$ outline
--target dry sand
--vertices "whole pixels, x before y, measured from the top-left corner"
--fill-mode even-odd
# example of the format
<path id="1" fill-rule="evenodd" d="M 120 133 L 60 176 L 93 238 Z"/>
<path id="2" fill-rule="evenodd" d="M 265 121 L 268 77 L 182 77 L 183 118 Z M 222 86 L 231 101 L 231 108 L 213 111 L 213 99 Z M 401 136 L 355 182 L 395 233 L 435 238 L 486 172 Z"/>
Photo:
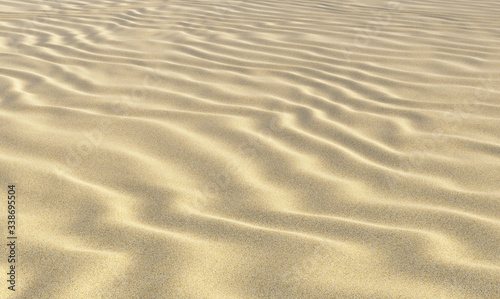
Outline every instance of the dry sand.
<path id="1" fill-rule="evenodd" d="M 16 292 L 8 290 L 8 247 L 1 249 L 0 298 L 496 298 L 500 297 L 500 1 L 380 1 L 236 0 L 204 1 L 80 1 L 1 1 L 0 6 L 0 165 L 2 242 L 7 243 L 7 185 L 16 183 Z"/>

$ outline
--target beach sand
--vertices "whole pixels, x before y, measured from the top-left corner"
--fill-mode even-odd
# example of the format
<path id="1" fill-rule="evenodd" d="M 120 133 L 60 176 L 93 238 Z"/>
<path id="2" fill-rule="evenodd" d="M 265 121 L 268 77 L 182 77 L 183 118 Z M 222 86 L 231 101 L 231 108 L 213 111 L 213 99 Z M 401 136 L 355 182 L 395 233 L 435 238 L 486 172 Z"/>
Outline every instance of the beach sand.
<path id="1" fill-rule="evenodd" d="M 0 298 L 500 298 L 500 5 L 499 1 L 406 0 L 384 1 L 228 0 L 200 1 L 32 0 L 24 2 L 0 0 L 0 135 L 1 229 L 5 245 L 15 240 L 15 262 L 8 262 L 9 246 L 2 246 Z M 10 236 L 7 224 L 9 210 L 15 210 L 15 230 Z M 15 292 L 8 289 L 10 267 L 15 265 Z M 8 207 L 7 196 L 11 188 L 17 197 L 13 208 Z"/>

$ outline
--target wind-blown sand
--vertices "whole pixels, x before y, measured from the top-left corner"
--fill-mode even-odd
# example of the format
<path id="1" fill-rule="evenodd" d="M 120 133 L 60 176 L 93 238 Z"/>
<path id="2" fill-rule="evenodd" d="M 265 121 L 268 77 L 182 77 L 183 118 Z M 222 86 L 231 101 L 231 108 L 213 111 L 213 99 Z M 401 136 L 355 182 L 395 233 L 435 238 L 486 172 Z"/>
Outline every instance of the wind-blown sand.
<path id="1" fill-rule="evenodd" d="M 1 298 L 459 298 L 500 298 L 500 3 L 496 1 L 305 1 L 222 0 L 218 1 L 1 1 L 0 6 L 0 160 L 2 237 L 7 240 L 7 185 L 16 184 L 17 241 L 16 292 L 7 289 L 7 247 L 2 248 Z"/>

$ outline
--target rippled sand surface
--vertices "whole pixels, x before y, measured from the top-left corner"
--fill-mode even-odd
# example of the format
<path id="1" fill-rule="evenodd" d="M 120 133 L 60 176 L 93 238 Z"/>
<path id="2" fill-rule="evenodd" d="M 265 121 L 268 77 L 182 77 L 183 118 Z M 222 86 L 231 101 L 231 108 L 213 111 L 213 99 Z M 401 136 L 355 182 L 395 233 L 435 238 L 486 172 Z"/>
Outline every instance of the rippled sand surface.
<path id="1" fill-rule="evenodd" d="M 104 0 L 88 1 L 0 1 L 0 171 L 2 198 L 7 198 L 7 184 L 17 184 L 17 292 L 7 290 L 7 274 L 1 274 L 0 298 L 496 298 L 500 298 L 500 7 L 499 1 L 408 1 L 258 0 L 170 1 Z M 2 237 L 6 240 L 7 202 L 1 200 Z M 8 272 L 7 247 L 2 246 L 2 273 Z"/>

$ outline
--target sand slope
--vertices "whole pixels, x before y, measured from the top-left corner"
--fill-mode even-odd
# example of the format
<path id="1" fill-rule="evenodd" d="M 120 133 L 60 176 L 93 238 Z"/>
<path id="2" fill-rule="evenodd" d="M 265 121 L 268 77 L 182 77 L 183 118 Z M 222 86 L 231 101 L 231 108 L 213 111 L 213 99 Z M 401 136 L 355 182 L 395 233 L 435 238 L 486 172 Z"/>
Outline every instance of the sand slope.
<path id="1" fill-rule="evenodd" d="M 0 175 L 3 191 L 9 183 L 16 183 L 18 191 L 18 288 L 14 296 L 4 281 L 0 289 L 1 298 L 500 298 L 500 5 L 498 1 L 308 1 L 302 0 L 136 1 L 0 1 L 0 6 Z M 6 203 L 1 206 L 2 223 L 6 222 Z M 2 273 L 9 266 L 2 253 Z"/>

